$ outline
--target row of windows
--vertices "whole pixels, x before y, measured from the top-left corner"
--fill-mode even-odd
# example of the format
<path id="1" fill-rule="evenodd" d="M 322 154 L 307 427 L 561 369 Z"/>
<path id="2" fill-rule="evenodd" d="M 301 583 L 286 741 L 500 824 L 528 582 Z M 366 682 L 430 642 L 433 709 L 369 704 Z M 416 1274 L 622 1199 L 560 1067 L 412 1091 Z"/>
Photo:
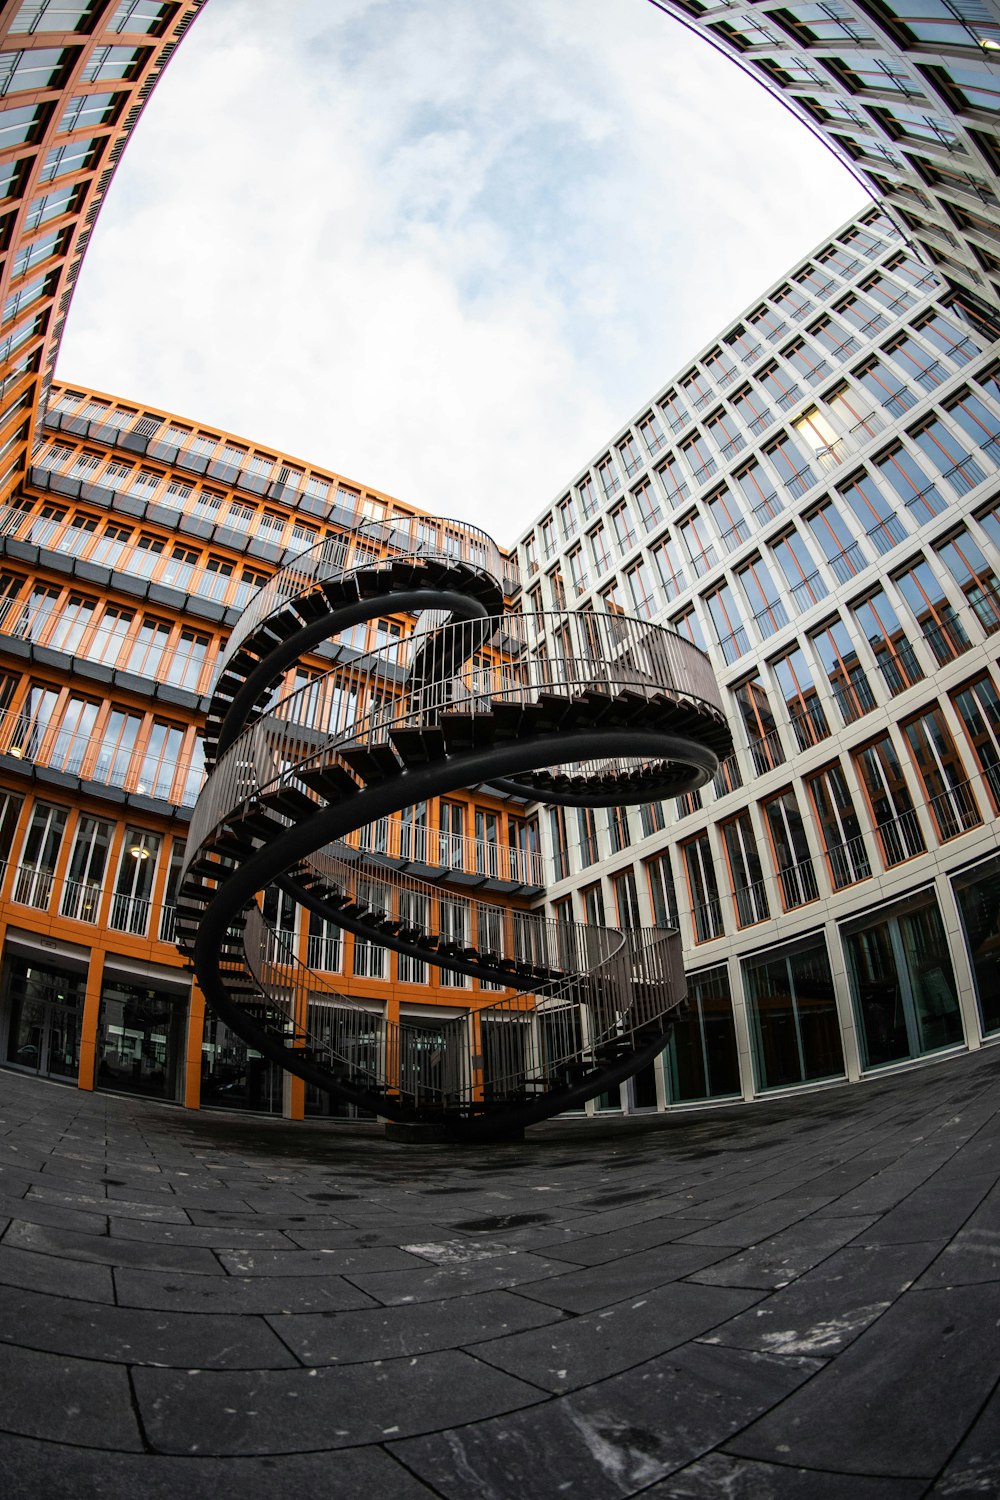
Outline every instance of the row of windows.
<path id="1" fill-rule="evenodd" d="M 956 876 L 942 898 L 957 909 L 958 921 L 951 947 L 938 893 L 926 886 L 901 899 L 840 924 L 835 939 L 819 931 L 797 941 L 746 955 L 735 964 L 697 970 L 688 975 L 689 1014 L 677 1022 L 665 1059 L 668 1103 L 738 1096 L 741 1090 L 734 1010 L 737 994 L 745 1014 L 751 1043 L 752 1089 L 759 1092 L 845 1076 L 845 1038 L 850 1033 L 865 1071 L 926 1056 L 966 1041 L 955 967 L 959 949 L 972 970 L 981 1036 L 995 1035 L 1000 1028 L 1000 964 L 998 958 L 997 898 L 1000 893 L 1000 860 L 993 857 Z M 831 962 L 831 945 L 841 950 Z"/>
<path id="2" fill-rule="evenodd" d="M 26 808 L 23 799 L 13 792 L 0 792 L 0 885 L 7 900 L 73 920 L 138 937 L 153 937 L 172 945 L 175 934 L 175 899 L 184 849 L 183 837 L 168 841 L 155 832 L 54 803 L 36 801 Z"/>
<path id="3" fill-rule="evenodd" d="M 152 713 L 87 696 L 69 687 L 33 678 L 19 678 L 6 673 L 0 680 L 0 755 L 142 796 L 190 807 L 196 799 L 204 778 L 204 759 L 201 735 L 191 725 L 163 719 Z"/>
<path id="4" fill-rule="evenodd" d="M 704 371 L 695 367 L 672 386 L 596 466 L 595 473 L 582 476 L 572 494 L 560 501 L 553 516 L 543 518 L 536 533 L 524 540 L 526 573 L 530 576 L 541 559 L 546 562 L 599 508 L 598 485 L 606 502 L 622 490 L 622 473 L 629 480 L 668 444 L 665 428 L 677 435 L 693 423 L 694 416 L 740 378 L 734 356 L 749 365 L 757 364 L 763 350 L 762 338 L 777 344 L 786 337 L 790 320 L 799 321 L 815 306 L 789 284 L 750 314 L 745 325 L 740 323 L 701 362 Z M 866 328 L 884 315 L 882 308 L 894 314 L 911 305 L 911 292 L 878 273 L 864 287 L 876 306 L 849 295 L 839 310 L 855 328 Z M 755 404 L 750 384 L 733 401 L 741 420 L 756 434 L 767 417 Z M 926 280 L 926 273 L 903 255 L 891 267 L 900 281 L 918 284 Z M 823 358 L 798 339 L 787 351 L 812 373 L 822 365 Z M 779 380 L 772 390 L 766 369 L 756 377 L 767 397 L 788 407 L 789 382 Z M 723 455 L 734 436 L 725 423 L 733 421 L 720 408 L 712 435 Z M 826 322 L 817 330 L 832 351 L 848 344 L 852 335 L 833 333 Z M 823 270 L 809 289 L 817 295 L 828 295 L 837 285 Z M 871 235 L 860 248 L 867 257 L 885 252 L 885 243 Z M 693 474 L 705 464 L 698 451 L 686 456 Z M 814 268 L 808 266 L 800 274 L 804 287 Z M 556 517 L 562 537 L 556 537 Z M 865 263 L 857 258 L 855 269 Z"/>
<path id="5" fill-rule="evenodd" d="M 980 449 L 992 465 L 1000 461 L 1000 413 L 969 388 L 950 399 L 940 412 L 925 416 L 903 443 L 898 439 L 838 486 L 839 505 L 822 501 L 803 518 L 817 557 L 796 530 L 769 543 L 796 608 L 806 608 L 827 592 L 819 573 L 820 562 L 827 562 L 837 582 L 846 582 L 870 561 L 869 552 L 880 557 L 910 534 L 899 502 L 904 504 L 916 529 L 941 512 L 952 495 L 963 495 L 985 478 L 985 471 L 969 450 Z M 576 595 L 584 594 L 638 547 L 641 534 L 656 534 L 646 557 L 624 568 L 632 611 L 649 619 L 660 606 L 656 587 L 667 604 L 750 538 L 753 530 L 772 521 L 782 510 L 782 497 L 799 498 L 826 472 L 844 465 L 851 445 L 835 435 L 814 407 L 795 423 L 796 431 L 808 435 L 810 460 L 805 460 L 790 438 L 763 454 L 769 466 L 755 460 L 734 476 L 734 488 L 721 488 L 701 502 L 705 509 L 689 514 L 668 530 L 656 494 L 648 482 L 610 512 L 566 557 L 570 583 Z M 562 574 L 558 567 L 547 574 L 553 601 L 559 603 Z M 981 387 L 995 400 L 1000 393 L 996 374 L 982 376 Z M 541 592 L 537 587 L 527 593 L 528 608 L 542 609 Z M 874 413 L 861 421 L 870 436 L 880 430 Z M 756 589 L 751 596 L 751 614 L 758 615 Z M 863 547 L 853 539 L 859 535 L 867 539 Z M 614 595 L 604 603 L 615 608 Z M 837 398 L 843 409 L 848 397 Z"/>
<path id="6" fill-rule="evenodd" d="M 636 545 L 640 526 L 647 535 L 663 523 L 663 504 L 673 511 L 683 507 L 721 471 L 730 470 L 733 482 L 698 500 L 712 512 L 721 536 L 729 548 L 743 539 L 730 511 L 749 510 L 760 525 L 766 523 L 777 510 L 776 491 L 782 487 L 794 500 L 804 495 L 824 471 L 838 468 L 885 425 L 879 407 L 892 419 L 905 414 L 918 400 L 910 385 L 928 393 L 941 385 L 951 371 L 937 354 L 945 356 L 953 366 L 963 367 L 980 351 L 976 342 L 953 321 L 935 309 L 919 319 L 920 341 L 905 331 L 880 350 L 892 363 L 871 356 L 824 395 L 822 404 L 807 408 L 788 428 L 766 438 L 757 454 L 752 440 L 770 432 L 780 420 L 772 408 L 786 410 L 805 399 L 805 392 L 790 374 L 782 375 L 776 365 L 756 382 L 762 394 L 748 386 L 731 401 L 740 419 L 720 407 L 700 430 L 664 458 L 608 511 L 607 518 L 588 529 L 585 541 L 599 575 L 608 565 L 611 535 L 621 556 Z M 572 547 L 579 523 L 568 498 L 557 507 L 563 539 L 557 540 L 551 519 L 543 520 L 537 534 L 544 558 L 550 558 L 568 542 L 582 578 L 586 566 L 582 542 Z M 992 435 L 996 422 L 987 418 L 985 435 L 975 420 L 983 415 L 974 405 L 955 420 L 971 423 L 976 442 Z M 538 551 L 533 536 L 523 543 L 527 575 L 538 568 Z M 825 381 L 829 367 L 817 378 Z"/>
<path id="7" fill-rule="evenodd" d="M 898 731 L 886 732 L 804 779 L 802 792 L 789 787 L 680 844 L 695 944 L 721 937 L 733 920 L 738 930 L 820 900 L 822 886 L 815 855 L 823 859 L 829 891 L 838 891 L 889 870 L 992 819 L 1000 808 L 1000 700 L 992 677 L 984 674 L 952 693 L 944 703 L 933 703 L 902 721 Z"/>
<path id="8" fill-rule="evenodd" d="M 146 441 L 148 454 L 170 465 L 190 469 L 255 494 L 268 493 L 293 507 L 302 495 L 324 506 L 335 506 L 357 520 L 381 520 L 390 512 L 387 502 L 330 477 L 244 447 L 229 439 L 180 426 L 174 421 L 115 406 L 79 391 L 63 391 L 50 407 L 50 414 L 112 444 L 126 432 Z M 55 471 L 72 462 L 71 476 L 123 492 L 151 496 L 169 479 L 174 487 L 158 496 L 165 504 L 181 504 L 193 494 L 199 496 L 206 520 L 218 521 L 228 494 L 192 486 L 156 470 L 144 470 L 102 451 L 87 453 L 54 444 L 40 450 L 34 462 Z"/>

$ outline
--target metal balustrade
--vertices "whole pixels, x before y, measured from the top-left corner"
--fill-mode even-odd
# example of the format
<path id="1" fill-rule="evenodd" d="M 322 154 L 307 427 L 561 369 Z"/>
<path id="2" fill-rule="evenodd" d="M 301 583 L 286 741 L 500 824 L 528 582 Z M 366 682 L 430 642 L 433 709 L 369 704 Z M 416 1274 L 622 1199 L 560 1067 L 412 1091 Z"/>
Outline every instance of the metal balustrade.
<path id="1" fill-rule="evenodd" d="M 382 526 L 353 551 L 317 549 L 272 579 L 246 614 L 221 668 L 217 723 L 240 696 L 239 672 L 264 661 L 219 754 L 209 744 L 210 776 L 194 811 L 178 902 L 178 940 L 193 957 L 209 1003 L 253 1045 L 304 1077 L 395 1118 L 434 1117 L 465 1133 L 558 1111 L 570 1097 L 590 1097 L 652 1057 L 684 989 L 676 935 L 619 933 L 509 909 L 417 877 L 402 866 L 460 854 L 471 875 L 501 879 L 526 872 L 503 845 L 434 832 L 392 815 L 410 804 L 478 780 L 520 796 L 598 806 L 679 794 L 708 780 L 731 745 L 718 689 L 707 659 L 687 640 L 650 623 L 617 615 L 546 613 L 465 619 L 456 614 L 455 589 L 476 589 L 491 556 L 476 533 L 448 552 L 446 532 L 398 537 Z M 410 963 L 435 965 L 452 985 L 503 986 L 500 997 L 441 1023 L 441 1043 L 426 1052 L 419 1027 L 386 1025 L 365 1073 L 308 1030 L 309 994 L 325 987 L 297 959 L 287 938 L 267 927 L 251 895 L 274 881 L 318 917 L 355 934 L 355 973 L 371 973 L 391 947 Z M 362 579 L 372 608 L 392 612 L 418 569 L 423 582 L 421 627 L 405 639 L 336 666 L 268 705 L 261 690 L 305 620 L 310 640 L 337 618 L 336 597 L 323 612 L 316 584 L 342 580 L 346 571 Z M 308 956 L 325 956 L 310 938 Z M 431 605 L 437 587 L 444 609 Z"/>

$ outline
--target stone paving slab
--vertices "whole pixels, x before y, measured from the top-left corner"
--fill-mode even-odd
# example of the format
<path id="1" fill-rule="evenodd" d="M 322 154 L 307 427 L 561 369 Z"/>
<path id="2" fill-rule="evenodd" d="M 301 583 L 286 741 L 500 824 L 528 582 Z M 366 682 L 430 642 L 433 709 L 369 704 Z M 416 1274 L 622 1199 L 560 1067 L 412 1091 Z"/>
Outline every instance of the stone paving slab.
<path id="1" fill-rule="evenodd" d="M 0 1488 L 4 1500 L 288 1500 L 604 1500 L 919 1500 L 1000 1494 L 1000 1048 L 852 1087 L 682 1117 L 555 1121 L 529 1131 L 523 1144 L 478 1148 L 399 1146 L 372 1126 L 184 1112 L 137 1098 L 92 1094 L 0 1071 Z"/>

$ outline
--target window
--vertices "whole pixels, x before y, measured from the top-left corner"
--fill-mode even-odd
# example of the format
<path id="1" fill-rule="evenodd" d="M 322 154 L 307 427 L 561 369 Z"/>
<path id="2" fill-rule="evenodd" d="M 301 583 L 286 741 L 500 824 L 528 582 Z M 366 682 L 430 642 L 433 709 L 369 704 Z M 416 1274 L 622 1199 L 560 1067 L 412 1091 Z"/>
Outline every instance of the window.
<path id="1" fill-rule="evenodd" d="M 931 391 L 941 384 L 945 373 L 939 361 L 931 356 L 918 341 L 907 335 L 901 339 L 897 339 L 886 351 L 897 365 L 905 371 L 909 379 L 914 380 L 923 390 Z"/>
<path id="2" fill-rule="evenodd" d="M 145 615 L 141 625 L 134 638 L 127 658 L 124 665 L 127 670 L 142 676 L 154 677 L 158 675 L 171 632 L 171 626 L 167 623 Z"/>
<path id="3" fill-rule="evenodd" d="M 745 811 L 721 826 L 737 915 L 737 926 L 742 929 L 768 919 L 770 914 L 765 881 L 749 814 Z"/>
<path id="4" fill-rule="evenodd" d="M 761 775 L 784 763 L 785 755 L 766 693 L 759 677 L 755 675 L 737 686 L 733 691 L 747 738 L 756 774 Z"/>
<path id="5" fill-rule="evenodd" d="M 689 495 L 689 490 L 679 461 L 675 458 L 667 458 L 657 469 L 657 475 L 660 481 L 668 504 L 673 508 Z"/>
<path id="6" fill-rule="evenodd" d="M 905 725 L 904 730 L 911 754 L 919 772 L 940 840 L 945 841 L 980 824 L 982 820 L 963 764 L 941 710 L 934 707 Z"/>
<path id="7" fill-rule="evenodd" d="M 599 857 L 596 822 L 594 809 L 579 807 L 577 813 L 581 868 L 585 868 L 597 862 Z"/>
<path id="8" fill-rule="evenodd" d="M 933 345 L 959 366 L 964 366 L 980 352 L 980 348 L 970 335 L 957 327 L 940 313 L 932 312 L 920 319 L 919 323 L 915 325 L 923 338 Z M 991 221 L 991 233 L 996 233 L 993 221 Z"/>
<path id="9" fill-rule="evenodd" d="M 748 387 L 732 396 L 732 403 L 741 420 L 745 423 L 751 433 L 756 436 L 761 434 L 773 423 L 774 419 L 761 395 Z"/>
<path id="10" fill-rule="evenodd" d="M 691 470 L 696 483 L 700 485 L 706 482 L 717 470 L 717 464 L 709 449 L 707 441 L 701 434 L 696 433 L 682 445 L 681 451 Z"/>
<path id="11" fill-rule="evenodd" d="M 630 866 L 619 874 L 612 876 L 611 881 L 615 901 L 617 925 L 623 932 L 636 932 L 643 926 L 639 905 L 634 869 Z"/>
<path id="12" fill-rule="evenodd" d="M 799 533 L 794 530 L 770 544 L 788 588 L 795 608 L 800 611 L 806 610 L 826 596 L 828 591 Z"/>
<path id="13" fill-rule="evenodd" d="M 864 1068 L 871 1068 L 918 1056 L 962 1041 L 962 1027 L 947 941 L 934 896 L 922 891 L 876 915 L 871 913 L 845 924 L 843 934 Z"/>
<path id="14" fill-rule="evenodd" d="M 745 497 L 757 521 L 761 524 L 777 516 L 782 507 L 773 482 L 758 462 L 754 461 L 739 471 L 734 477 Z"/>
<path id="15" fill-rule="evenodd" d="M 645 862 L 650 894 L 650 899 L 654 925 L 659 928 L 671 930 L 678 928 L 677 904 L 669 854 L 665 852 Z"/>
<path id="16" fill-rule="evenodd" d="M 991 678 L 983 677 L 955 693 L 954 701 L 984 780 L 995 811 L 1000 810 L 1000 697 Z"/>
<path id="17" fill-rule="evenodd" d="M 1000 582 L 978 545 L 966 530 L 962 529 L 947 541 L 938 544 L 935 550 L 968 600 L 976 617 L 986 634 L 991 634 L 1000 629 Z"/>
<path id="18" fill-rule="evenodd" d="M 788 623 L 788 616 L 766 565 L 761 558 L 751 560 L 737 572 L 737 577 L 748 603 L 753 620 L 761 635 L 765 639 Z"/>
<path id="19" fill-rule="evenodd" d="M 584 518 L 588 518 L 596 511 L 598 504 L 598 499 L 595 487 L 591 475 L 585 475 L 577 486 L 577 493 L 580 499 L 581 507 Z"/>
<path id="20" fill-rule="evenodd" d="M 793 370 L 810 386 L 814 386 L 822 382 L 830 372 L 830 367 L 827 361 L 802 341 L 784 351 L 784 357 Z M 783 402 L 779 399 L 778 404 L 782 410 L 787 409 L 793 402 L 786 398 Z M 796 389 L 796 398 L 801 392 Z"/>
<path id="21" fill-rule="evenodd" d="M 726 663 L 732 664 L 749 649 L 749 638 L 731 590 L 728 584 L 723 584 L 704 598 Z"/>
<path id="22" fill-rule="evenodd" d="M 109 917 L 110 929 L 146 937 L 149 927 L 152 890 L 161 840 L 157 834 L 128 826 L 125 832 Z"/>
<path id="23" fill-rule="evenodd" d="M 95 758 L 90 771 L 91 778 L 106 785 L 125 787 L 143 718 L 140 714 L 112 707 L 105 721 L 101 737 L 95 748 Z"/>
<path id="24" fill-rule="evenodd" d="M 691 420 L 689 412 L 673 391 L 669 391 L 660 400 L 658 404 L 672 431 L 676 433 L 683 429 Z"/>
<path id="25" fill-rule="evenodd" d="M 624 556 L 636 543 L 636 534 L 627 505 L 625 501 L 611 512 L 611 519 L 615 534 L 619 552 Z"/>
<path id="26" fill-rule="evenodd" d="M 1000 418 L 975 395 L 967 391 L 948 406 L 948 413 L 953 422 L 964 430 L 967 436 L 995 462 L 1000 462 Z"/>
<path id="27" fill-rule="evenodd" d="M 697 512 L 681 522 L 678 531 L 695 576 L 700 577 L 709 571 L 716 563 L 718 559 L 705 519 Z"/>
<path id="28" fill-rule="evenodd" d="M 866 471 L 862 471 L 838 491 L 853 512 L 862 531 L 878 554 L 884 554 L 905 539 L 906 532 L 897 515 L 895 507 L 884 495 L 872 476 Z"/>
<path id="29" fill-rule="evenodd" d="M 602 523 L 596 527 L 588 536 L 597 576 L 599 577 L 608 571 L 613 563 L 608 549 L 606 532 Z"/>
<path id="30" fill-rule="evenodd" d="M 727 550 L 731 550 L 750 536 L 750 527 L 742 513 L 734 495 L 728 490 L 721 490 L 707 499 L 706 506 L 719 533 L 722 545 Z"/>
<path id="31" fill-rule="evenodd" d="M 630 832 L 627 808 L 619 805 L 608 809 L 607 813 L 608 829 L 611 854 L 620 853 L 630 845 Z"/>
<path id="32" fill-rule="evenodd" d="M 626 576 L 632 598 L 635 613 L 639 618 L 652 619 L 656 611 L 654 587 L 651 572 L 648 562 L 642 559 L 627 571 Z"/>
<path id="33" fill-rule="evenodd" d="M 838 583 L 847 583 L 867 566 L 867 560 L 861 548 L 853 538 L 853 533 L 836 506 L 828 501 L 806 518 L 806 522 L 819 545 Z"/>
<path id="34" fill-rule="evenodd" d="M 637 443 L 632 436 L 628 434 L 617 446 L 620 461 L 625 470 L 626 476 L 631 478 L 642 466 L 642 459 Z"/>
<path id="35" fill-rule="evenodd" d="M 877 361 L 856 372 L 855 378 L 874 400 L 892 417 L 900 417 L 916 403 L 917 398 L 900 377 L 886 365 Z"/>
<path id="36" fill-rule="evenodd" d="M 181 763 L 184 738 L 184 729 L 154 720 L 151 725 L 137 780 L 136 790 L 139 794 L 162 800 L 169 800 L 177 770 Z"/>
<path id="37" fill-rule="evenodd" d="M 928 480 L 923 470 L 905 448 L 898 447 L 891 452 L 877 459 L 875 465 L 882 477 L 904 502 L 913 515 L 915 524 L 919 525 L 939 514 L 944 508 L 944 502 L 934 484 Z M 901 525 L 897 522 L 901 540 L 905 533 Z"/>
<path id="38" fill-rule="evenodd" d="M 46 644 L 53 649 L 72 653 L 76 652 L 93 619 L 97 606 L 97 599 L 75 592 L 71 592 L 59 611 L 53 628 Z"/>
<path id="39" fill-rule="evenodd" d="M 597 471 L 605 497 L 609 499 L 621 489 L 621 481 L 617 474 L 612 460 L 609 456 L 599 462 L 597 466 Z"/>
<path id="40" fill-rule="evenodd" d="M 30 823 L 26 833 L 16 874 L 12 896 L 14 902 L 42 910 L 47 910 L 52 893 L 55 872 L 67 820 L 67 809 L 37 801 L 33 808 Z"/>
<path id="41" fill-rule="evenodd" d="M 776 950 L 768 950 L 742 962 L 743 980 L 747 999 L 755 1077 L 760 1090 L 792 1086 L 817 1078 L 843 1076 L 844 1064 L 832 975 L 823 939 L 809 938 Z"/>
<path id="42" fill-rule="evenodd" d="M 865 847 L 861 829 L 842 767 L 837 762 L 823 771 L 806 779 L 822 837 L 832 886 L 837 890 L 869 878 L 872 872 Z"/>
<path id="43" fill-rule="evenodd" d="M 786 912 L 817 899 L 818 889 L 803 822 L 793 790 L 789 789 L 763 804 L 770 836 L 775 865 L 778 872 L 783 906 Z"/>
<path id="44" fill-rule="evenodd" d="M 662 522 L 663 514 L 651 482 L 646 480 L 632 492 L 635 505 L 644 530 L 648 533 L 653 530 Z"/>
<path id="45" fill-rule="evenodd" d="M 724 459 L 728 461 L 746 446 L 745 440 L 739 430 L 735 417 L 722 410 L 709 418 L 705 426 L 719 448 Z"/>
<path id="46" fill-rule="evenodd" d="M 971 966 L 983 1033 L 990 1034 L 1000 1029 L 1000 857 L 995 856 L 954 877 L 953 885 L 962 922 L 968 956 Z"/>
<path id="47" fill-rule="evenodd" d="M 131 529 L 110 523 L 105 526 L 103 534 L 95 543 L 91 551 L 89 560 L 113 569 L 117 566 L 132 538 Z"/>
<path id="48" fill-rule="evenodd" d="M 706 942 L 723 935 L 724 930 L 721 905 L 715 871 L 707 834 L 703 833 L 681 846 L 688 884 L 696 943 Z"/>
<path id="49" fill-rule="evenodd" d="M 765 455 L 776 471 L 784 487 L 793 498 L 801 498 L 816 481 L 813 470 L 790 437 L 785 437 L 765 450 Z"/>
<path id="50" fill-rule="evenodd" d="M 98 924 L 104 877 L 114 824 L 82 813 L 78 819 L 75 837 L 60 902 L 60 915 L 74 920 L 83 921 L 93 926 Z"/>
<path id="51" fill-rule="evenodd" d="M 650 412 L 639 421 L 639 430 L 648 451 L 651 455 L 655 455 L 666 444 L 666 438 L 658 417 L 655 413 Z"/>
<path id="52" fill-rule="evenodd" d="M 210 642 L 209 637 L 184 626 L 171 651 L 167 666 L 166 681 L 173 686 L 197 693 Z"/>
<path id="53" fill-rule="evenodd" d="M 855 758 L 876 830 L 884 863 L 889 869 L 924 851 L 925 845 L 903 770 L 891 739 L 886 736 L 859 751 Z"/>
<path id="54" fill-rule="evenodd" d="M 686 585 L 684 570 L 677 541 L 671 536 L 664 536 L 662 540 L 651 549 L 651 556 L 667 601 L 677 596 Z"/>
<path id="55" fill-rule="evenodd" d="M 38 48 L 29 50 L 0 52 L 0 96 L 6 96 L 21 91 L 46 89 L 54 84 L 61 70 L 63 53 L 61 48 Z"/>
<path id="56" fill-rule="evenodd" d="M 565 815 L 565 810 L 560 806 L 548 809 L 550 838 L 555 879 L 560 881 L 570 873 Z"/>
<path id="57" fill-rule="evenodd" d="M 942 665 L 969 649 L 971 642 L 947 595 L 943 584 L 932 571 L 927 562 L 921 559 L 894 580 L 916 621 L 938 664 Z"/>
<path id="58" fill-rule="evenodd" d="M 56 605 L 61 596 L 61 591 L 57 588 L 36 583 L 20 611 L 13 619 L 13 623 L 9 633 L 19 638 L 35 642 L 40 641 L 44 636 L 50 621 L 54 616 Z"/>
<path id="59" fill-rule="evenodd" d="M 963 496 L 985 479 L 986 475 L 981 467 L 968 453 L 956 436 L 938 418 L 933 418 L 922 426 L 913 436 L 917 445 L 944 477 L 956 494 Z"/>
<path id="60" fill-rule="evenodd" d="M 668 1098 L 671 1103 L 682 1103 L 701 1099 L 738 1096 L 740 1092 L 739 1065 L 728 973 L 725 964 L 688 975 L 687 1014 L 674 1020 L 668 1045 L 663 1055 Z"/>
<path id="61" fill-rule="evenodd" d="M 809 665 L 801 649 L 797 646 L 772 664 L 772 669 L 782 694 L 798 749 L 803 750 L 829 736 L 829 725 L 813 679 Z"/>
<path id="62" fill-rule="evenodd" d="M 875 707 L 875 699 L 849 631 L 841 619 L 837 617 L 820 630 L 810 635 L 810 642 L 824 669 L 831 692 L 839 710 L 844 724 L 850 724 Z"/>
<path id="63" fill-rule="evenodd" d="M 889 693 L 894 696 L 922 679 L 924 674 L 894 610 L 884 591 L 880 589 L 852 607 L 852 612 L 873 653 Z"/>

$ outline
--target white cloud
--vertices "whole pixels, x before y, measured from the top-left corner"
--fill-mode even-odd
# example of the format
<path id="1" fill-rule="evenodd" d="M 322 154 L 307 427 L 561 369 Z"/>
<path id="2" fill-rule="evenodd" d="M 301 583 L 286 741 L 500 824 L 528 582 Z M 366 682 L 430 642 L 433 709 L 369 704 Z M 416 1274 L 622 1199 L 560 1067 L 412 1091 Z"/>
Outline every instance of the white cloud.
<path id="1" fill-rule="evenodd" d="M 851 177 L 756 82 L 642 0 L 340 0 L 335 9 L 322 0 L 212 0 L 167 70 L 126 153 L 84 265 L 59 361 L 60 378 L 115 391 L 269 443 L 437 512 L 466 516 L 510 542 L 646 397 L 759 292 L 864 201 Z"/>

